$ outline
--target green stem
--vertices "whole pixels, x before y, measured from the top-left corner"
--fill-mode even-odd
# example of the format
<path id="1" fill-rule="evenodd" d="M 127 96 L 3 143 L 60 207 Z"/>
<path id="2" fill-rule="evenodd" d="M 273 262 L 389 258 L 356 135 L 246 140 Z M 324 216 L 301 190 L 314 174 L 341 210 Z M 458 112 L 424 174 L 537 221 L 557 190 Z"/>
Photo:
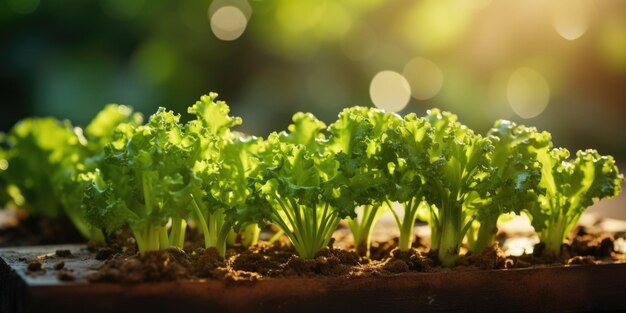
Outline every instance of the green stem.
<path id="1" fill-rule="evenodd" d="M 347 219 L 348 224 L 352 233 L 356 250 L 359 255 L 369 257 L 370 255 L 371 233 L 376 222 L 380 217 L 383 211 L 380 206 L 366 205 L 362 207 L 362 212 L 360 222 L 358 218 L 352 219 Z"/>
<path id="2" fill-rule="evenodd" d="M 286 233 L 281 229 L 280 229 L 269 239 L 268 243 L 272 244 L 278 240 Z"/>
<path id="3" fill-rule="evenodd" d="M 440 243 L 438 253 L 438 257 L 443 266 L 450 267 L 455 264 L 459 254 L 459 247 L 464 234 L 462 234 L 463 229 L 462 220 L 462 212 L 460 206 L 449 205 L 448 208 L 443 208 L 442 212 L 441 221 L 443 223 L 441 231 Z"/>
<path id="4" fill-rule="evenodd" d="M 166 227 L 164 226 L 160 226 L 162 227 L 158 227 L 159 243 L 159 249 L 162 250 L 169 248 L 169 240 Z"/>
<path id="5" fill-rule="evenodd" d="M 242 245 L 247 248 L 258 243 L 258 240 L 261 230 L 257 223 L 247 225 L 244 229 L 242 241 Z"/>
<path id="6" fill-rule="evenodd" d="M 228 232 L 226 239 L 226 244 L 229 246 L 235 246 L 237 243 L 237 238 L 238 234 L 232 229 Z"/>
<path id="7" fill-rule="evenodd" d="M 191 195 L 192 201 L 192 205 L 197 221 L 199 224 L 204 236 L 205 246 L 207 249 L 210 245 L 210 236 L 208 226 L 201 210 L 198 203 L 195 198 L 193 194 Z"/>
<path id="8" fill-rule="evenodd" d="M 146 171 L 142 172 L 142 185 L 144 200 L 145 208 L 145 212 L 143 212 L 147 215 L 151 214 L 153 210 L 151 189 L 152 187 L 151 183 L 150 178 L 146 173 Z"/>
<path id="9" fill-rule="evenodd" d="M 469 245 L 470 251 L 475 252 L 481 252 L 486 249 L 492 246 L 495 241 L 495 238 L 498 230 L 497 225 L 497 217 L 491 217 L 482 221 L 481 220 L 478 230 L 475 241 Z"/>
<path id="10" fill-rule="evenodd" d="M 299 256 L 304 259 L 312 259 L 318 251 L 328 245 L 329 241 L 340 220 L 332 211 L 327 203 L 322 206 L 314 209 L 308 209 L 299 205 L 294 201 L 290 201 L 288 206 L 281 204 L 270 216 L 271 221 L 281 229 L 288 237 Z M 286 211 L 281 214 L 278 212 L 282 209 Z M 285 212 L 290 209 L 292 212 Z M 289 228 L 288 224 L 292 225 Z"/>
<path id="11" fill-rule="evenodd" d="M 215 246 L 218 252 L 218 256 L 225 257 L 226 245 L 226 239 L 230 230 L 232 230 L 232 226 L 225 222 L 221 223 L 221 227 L 217 233 L 216 239 Z"/>
<path id="12" fill-rule="evenodd" d="M 430 224 L 431 235 L 430 242 L 431 240 L 430 247 L 431 251 L 438 251 L 441 239 L 440 223 L 438 219 L 433 205 L 429 206 L 430 215 L 429 226 Z"/>
<path id="13" fill-rule="evenodd" d="M 567 235 L 567 220 L 562 215 L 554 217 L 556 218 L 548 224 L 546 229 L 540 233 L 540 241 L 545 244 L 545 250 L 547 254 L 554 256 L 558 256 L 560 253 L 560 248 L 563 242 Z"/>
<path id="14" fill-rule="evenodd" d="M 169 243 L 171 245 L 182 249 L 184 246 L 185 233 L 187 224 L 186 221 L 180 218 L 172 218 L 172 227 L 170 232 Z"/>
<path id="15" fill-rule="evenodd" d="M 419 201 L 412 199 L 404 205 L 405 209 L 401 224 L 398 225 L 400 230 L 400 235 L 398 247 L 401 251 L 409 251 L 412 245 L 413 237 L 413 233 L 415 221 L 417 217 L 417 210 L 419 206 Z"/>
<path id="16" fill-rule="evenodd" d="M 138 246 L 139 252 L 143 253 L 147 251 L 156 251 L 161 249 L 165 249 L 167 246 L 162 246 L 161 237 L 162 230 L 165 227 L 155 226 L 138 227 L 131 227 L 131 230 L 136 241 Z"/>

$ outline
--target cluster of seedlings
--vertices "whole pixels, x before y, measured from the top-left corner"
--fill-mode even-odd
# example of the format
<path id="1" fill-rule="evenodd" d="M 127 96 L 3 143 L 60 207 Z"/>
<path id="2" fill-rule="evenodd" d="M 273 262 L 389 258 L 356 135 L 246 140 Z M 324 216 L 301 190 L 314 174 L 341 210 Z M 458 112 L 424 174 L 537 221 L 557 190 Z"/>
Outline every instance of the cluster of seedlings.
<path id="1" fill-rule="evenodd" d="M 527 214 L 547 254 L 556 254 L 583 212 L 593 201 L 618 195 L 622 178 L 612 156 L 603 156 L 594 150 L 578 151 L 573 158 L 566 149 L 553 147 L 550 133 L 499 119 L 485 135 L 478 134 L 459 122 L 454 114 L 431 108 L 423 117 L 413 113 L 403 116 L 368 107 L 348 107 L 328 126 L 311 114 L 297 112 L 287 130 L 272 133 L 265 138 L 250 136 L 231 130 L 242 123 L 241 118 L 229 116 L 229 107 L 212 92 L 188 108 L 189 121 L 183 123 L 179 114 L 161 108 L 144 122 L 141 115 L 122 105 L 107 105 L 84 130 L 53 118 L 29 118 L 18 123 L 3 137 L 0 152 L 0 200 L 39 216 L 67 216 L 84 237 L 94 242 L 104 242 L 110 234 L 122 228 L 129 229 L 140 253 L 184 246 L 188 223 L 202 235 L 205 248 L 213 247 L 221 257 L 225 255 L 227 245 L 239 240 L 245 248 L 257 242 L 261 225 L 272 223 L 286 236 L 301 259 L 310 259 L 326 247 L 341 220 L 347 220 L 358 254 L 369 256 L 371 230 L 382 213 L 391 211 L 401 232 L 397 247 L 401 253 L 412 247 L 414 224 L 417 219 L 428 222 L 431 229 L 430 248 L 437 262 L 444 267 L 454 266 L 460 258 L 460 247 L 465 241 L 469 251 L 476 253 L 494 245 L 499 218 L 512 214 Z"/>

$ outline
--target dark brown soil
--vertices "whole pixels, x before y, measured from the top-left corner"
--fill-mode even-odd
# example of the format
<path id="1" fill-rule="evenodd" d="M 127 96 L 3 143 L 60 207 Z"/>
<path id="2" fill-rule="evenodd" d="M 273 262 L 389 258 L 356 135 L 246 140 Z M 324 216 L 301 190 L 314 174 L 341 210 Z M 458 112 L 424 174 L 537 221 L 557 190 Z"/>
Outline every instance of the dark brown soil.
<path id="1" fill-rule="evenodd" d="M 329 247 L 322 250 L 312 259 L 302 259 L 296 255 L 288 241 L 284 238 L 272 244 L 261 241 L 258 245 L 245 249 L 239 247 L 227 249 L 226 258 L 219 257 L 215 249 L 204 249 L 201 242 L 185 244 L 185 250 L 171 249 L 141 254 L 137 253 L 133 240 L 121 233 L 110 245 L 103 247 L 92 247 L 97 259 L 106 261 L 96 274 L 89 277 L 92 282 L 118 282 L 129 283 L 199 279 L 213 279 L 239 281 L 253 281 L 266 278 L 295 277 L 348 277 L 389 275 L 408 272 L 431 272 L 521 268 L 533 266 L 591 264 L 614 261 L 626 261 L 626 255 L 613 251 L 613 237 L 609 234 L 591 234 L 580 228 L 570 244 L 563 244 L 560 256 L 550 256 L 543 253 L 542 245 L 536 245 L 534 254 L 508 258 L 496 244 L 480 253 L 468 254 L 460 257 L 455 268 L 444 268 L 437 264 L 436 253 L 428 251 L 425 241 L 418 237 L 412 249 L 404 252 L 397 250 L 397 238 L 374 242 L 371 249 L 371 258 L 360 257 L 357 252 Z M 71 275 L 70 271 L 61 275 Z"/>
<path id="2" fill-rule="evenodd" d="M 75 243 L 81 243 L 85 241 L 68 219 L 53 219 L 28 216 L 29 217 L 20 217 L 19 221 L 13 225 L 4 227 L 0 227 L 0 247 L 19 246 L 45 245 L 52 244 Z"/>

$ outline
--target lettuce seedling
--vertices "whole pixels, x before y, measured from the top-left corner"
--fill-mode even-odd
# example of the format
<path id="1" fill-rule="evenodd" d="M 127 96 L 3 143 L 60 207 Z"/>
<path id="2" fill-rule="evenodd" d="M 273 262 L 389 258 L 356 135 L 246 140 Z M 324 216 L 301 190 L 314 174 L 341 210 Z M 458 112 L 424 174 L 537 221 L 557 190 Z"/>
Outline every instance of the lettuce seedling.
<path id="1" fill-rule="evenodd" d="M 450 113 L 434 109 L 427 112 L 426 118 L 433 129 L 433 144 L 427 147 L 431 165 L 423 170 L 426 186 L 425 199 L 429 205 L 427 206 L 431 233 L 431 250 L 438 251 L 438 258 L 441 264 L 448 267 L 454 265 L 459 255 L 459 249 L 466 234 L 476 217 L 471 207 L 474 200 L 484 198 L 493 192 L 491 181 L 493 170 L 490 164 L 494 147 L 490 139 L 479 135 L 457 121 L 457 116 Z"/>
<path id="2" fill-rule="evenodd" d="M 104 237 L 101 231 L 90 226 L 84 219 L 85 213 L 81 206 L 83 191 L 83 178 L 80 174 L 93 170 L 104 145 L 109 141 L 114 128 L 120 123 L 132 120 L 141 123 L 141 116 L 133 113 L 131 109 L 124 106 L 108 105 L 94 119 L 89 125 L 85 134 L 79 127 L 72 127 L 68 121 L 62 122 L 52 118 L 34 118 L 23 120 L 14 126 L 5 142 L 8 147 L 2 159 L 5 165 L 2 175 L 7 191 L 14 203 L 34 215 L 53 217 L 65 214 L 84 237 L 93 241 L 103 241 Z"/>
<path id="3" fill-rule="evenodd" d="M 203 232 L 205 241 L 205 247 L 215 247 L 221 256 L 225 255 L 226 243 L 234 227 L 242 227 L 237 208 L 245 204 L 250 194 L 248 187 L 248 176 L 255 172 L 260 162 L 256 154 L 264 148 L 264 142 L 260 138 L 237 135 L 231 132 L 231 128 L 242 123 L 240 118 L 228 116 L 229 109 L 224 101 L 215 101 L 217 94 L 213 93 L 204 97 L 190 108 L 189 112 L 196 115 L 196 120 L 191 121 L 187 126 L 188 132 L 197 136 L 200 140 L 202 147 L 201 155 L 194 165 L 194 174 L 202 182 L 199 188 L 194 189 L 192 193 L 192 205 L 195 213 L 195 217 Z M 246 224 L 243 244 L 248 245 L 255 243 L 258 239 L 259 230 L 256 225 Z"/>
<path id="4" fill-rule="evenodd" d="M 494 147 L 490 165 L 495 171 L 490 177 L 489 183 L 491 183 L 490 191 L 485 199 L 477 199 L 469 206 L 474 208 L 476 219 L 479 223 L 475 240 L 468 240 L 469 250 L 473 252 L 479 252 L 489 247 L 494 243 L 497 230 L 497 223 L 500 216 L 506 213 L 514 213 L 519 214 L 534 203 L 543 190 L 539 185 L 541 178 L 541 165 L 537 160 L 535 151 L 550 144 L 550 135 L 545 132 L 540 133 L 534 128 L 525 127 L 506 120 L 497 120 L 488 133 L 492 140 Z"/>
<path id="5" fill-rule="evenodd" d="M 85 238 L 95 242 L 104 242 L 103 232 L 89 224 L 85 218 L 85 210 L 82 204 L 84 189 L 84 184 L 88 183 L 88 178 L 84 174 L 95 170 L 102 159 L 104 148 L 112 139 L 117 128 L 120 124 L 127 123 L 137 126 L 141 124 L 143 119 L 141 113 L 133 113 L 132 109 L 126 106 L 113 104 L 109 104 L 97 114 L 95 118 L 89 123 L 84 132 L 76 127 L 75 132 L 80 139 L 80 156 L 76 159 L 65 159 L 63 168 L 52 177 L 56 197 L 62 204 L 65 212 L 75 226 Z"/>
<path id="6" fill-rule="evenodd" d="M 326 145 L 322 131 L 326 128 L 325 124 L 310 114 L 297 113 L 293 118 L 294 124 L 290 125 L 287 132 L 273 133 L 268 137 L 268 152 L 274 155 L 264 173 L 260 174 L 255 185 L 269 205 L 256 207 L 247 206 L 247 210 L 262 210 L 263 217 L 276 225 L 287 235 L 300 257 L 307 259 L 313 258 L 318 251 L 327 246 L 340 220 L 348 216 L 354 217 L 354 203 L 347 189 L 344 178 L 339 172 L 339 164 L 329 152 L 325 149 Z"/>
<path id="7" fill-rule="evenodd" d="M 150 117 L 146 125 L 136 126 L 129 124 L 120 125 L 112 142 L 105 147 L 104 156 L 97 170 L 87 175 L 90 182 L 86 187 L 83 203 L 87 211 L 87 218 L 94 225 L 110 233 L 125 225 L 129 226 L 141 252 L 151 250 L 156 250 L 168 248 L 171 242 L 178 246 L 182 245 L 182 239 L 178 238 L 169 239 L 165 225 L 169 219 L 185 219 L 189 214 L 189 191 L 199 184 L 194 178 L 192 168 L 200 146 L 193 137 L 184 136 L 183 127 L 179 122 L 180 116 L 160 107 L 157 112 Z M 180 232 L 172 230 L 173 237 L 180 237 Z"/>
<path id="8" fill-rule="evenodd" d="M 7 148 L 3 161 L 6 165 L 2 175 L 7 185 L 9 195 L 16 206 L 24 209 L 34 216 L 55 217 L 63 215 L 62 203 L 56 197 L 54 184 L 51 178 L 57 175 L 68 162 L 78 162 L 82 159 L 81 139 L 75 132 L 69 121 L 59 121 L 53 118 L 30 118 L 18 122 L 7 135 L 5 144 Z"/>
<path id="9" fill-rule="evenodd" d="M 381 143 L 387 136 L 386 132 L 400 124 L 401 118 L 397 115 L 372 108 L 360 107 L 353 107 L 343 110 L 339 115 L 339 119 L 327 128 L 330 135 L 328 142 L 328 148 L 339 164 L 339 171 L 345 176 L 347 187 L 356 207 L 360 207 L 355 218 L 348 218 L 347 221 L 354 239 L 354 244 L 358 253 L 365 256 L 369 256 L 371 232 L 375 223 L 384 212 L 386 199 L 385 185 L 387 182 L 385 173 L 386 165 L 381 154 Z"/>
<path id="10" fill-rule="evenodd" d="M 593 201 L 618 195 L 621 190 L 621 183 L 624 178 L 619 172 L 612 156 L 602 156 L 595 150 L 578 151 L 574 160 L 568 160 L 570 155 L 568 150 L 561 148 L 553 149 L 549 146 L 536 151 L 538 160 L 542 163 L 542 177 L 540 185 L 545 189 L 545 195 L 540 195 L 537 202 L 527 209 L 533 226 L 538 233 L 541 243 L 545 244 L 545 250 L 548 255 L 558 256 L 562 243 L 575 225 L 586 208 L 593 204 Z"/>
<path id="11" fill-rule="evenodd" d="M 385 192 L 387 196 L 386 203 L 392 212 L 400 231 L 398 247 L 401 251 L 407 251 L 411 248 L 413 237 L 414 224 L 420 213 L 420 209 L 425 196 L 428 191 L 429 178 L 425 175 L 430 169 L 431 165 L 430 156 L 427 150 L 433 145 L 432 136 L 432 127 L 427 119 L 418 117 L 413 113 L 405 116 L 399 125 L 388 129 L 386 139 L 382 141 L 381 152 L 388 177 Z M 391 203 L 398 202 L 404 210 L 402 216 Z"/>

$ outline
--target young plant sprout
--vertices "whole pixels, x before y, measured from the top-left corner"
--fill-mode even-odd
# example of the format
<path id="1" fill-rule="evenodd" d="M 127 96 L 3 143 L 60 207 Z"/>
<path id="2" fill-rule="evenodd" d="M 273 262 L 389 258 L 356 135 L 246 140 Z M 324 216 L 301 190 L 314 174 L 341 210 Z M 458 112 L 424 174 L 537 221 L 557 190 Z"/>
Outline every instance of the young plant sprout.
<path id="1" fill-rule="evenodd" d="M 527 208 L 534 228 L 538 232 L 541 243 L 545 244 L 546 253 L 553 256 L 558 256 L 562 243 L 575 225 L 586 208 L 592 205 L 593 201 L 618 195 L 621 190 L 621 183 L 624 178 L 619 172 L 612 156 L 602 156 L 595 150 L 578 151 L 574 160 L 568 160 L 570 155 L 567 149 L 552 149 L 551 145 L 537 150 L 537 157 L 542 165 L 542 177 L 540 185 L 545 189 L 545 194 L 539 196 L 539 200 Z"/>
<path id="2" fill-rule="evenodd" d="M 354 244 L 358 253 L 363 256 L 369 256 L 371 232 L 375 223 L 385 211 L 386 203 L 385 183 L 387 184 L 384 161 L 381 148 L 382 141 L 386 139 L 388 130 L 393 129 L 401 122 L 401 118 L 395 114 L 385 112 L 374 108 L 352 107 L 344 110 L 340 113 L 337 121 L 328 127 L 330 135 L 328 143 L 329 149 L 334 155 L 339 164 L 339 170 L 345 178 L 350 194 L 354 201 L 354 206 L 358 207 L 356 217 L 346 219 L 354 239 Z"/>
<path id="3" fill-rule="evenodd" d="M 141 252 L 168 248 L 170 244 L 181 247 L 183 231 L 176 226 L 178 221 L 185 219 L 189 216 L 189 202 L 188 191 L 194 188 L 198 183 L 194 178 L 191 170 L 199 146 L 197 142 L 184 135 L 182 126 L 179 122 L 180 116 L 161 108 L 151 116 L 147 124 L 135 127 L 131 125 L 124 125 L 117 134 L 121 145 L 111 144 L 106 146 L 103 160 L 98 168 L 91 176 L 91 181 L 86 188 L 83 203 L 87 210 L 87 217 L 91 223 L 110 233 L 125 225 L 129 226 Z M 166 224 L 171 217 L 173 221 L 172 239 L 168 238 Z"/>
<path id="4" fill-rule="evenodd" d="M 525 127 L 506 120 L 498 120 L 488 132 L 494 146 L 490 165 L 495 171 L 490 177 L 490 191 L 484 198 L 476 199 L 470 208 L 475 210 L 474 214 L 479 225 L 476 231 L 476 239 L 468 240 L 470 252 L 479 252 L 491 246 L 495 241 L 498 220 L 502 214 L 511 213 L 520 214 L 523 209 L 527 208 L 537 201 L 537 197 L 543 190 L 539 185 L 541 177 L 541 165 L 537 160 L 535 151 L 550 144 L 551 137 L 545 132 L 540 133 L 534 128 Z"/>
<path id="5" fill-rule="evenodd" d="M 294 124 L 290 125 L 288 132 L 272 133 L 268 139 L 268 148 L 274 156 L 272 163 L 266 170 L 257 186 L 269 204 L 264 217 L 282 229 L 291 241 L 299 256 L 306 259 L 313 258 L 318 251 L 327 246 L 335 229 L 342 218 L 354 215 L 354 204 L 344 183 L 345 179 L 339 171 L 339 164 L 325 148 L 326 143 L 321 132 L 326 126 L 310 114 L 296 114 L 293 119 Z"/>
<path id="6" fill-rule="evenodd" d="M 74 226 L 85 238 L 95 242 L 104 242 L 102 230 L 91 226 L 85 219 L 85 211 L 81 205 L 83 194 L 83 174 L 95 169 L 106 144 L 110 141 L 116 127 L 122 123 L 140 124 L 142 117 L 125 106 L 111 104 L 105 107 L 89 124 L 83 133 L 82 129 L 73 126 L 67 121 L 61 122 L 51 118 L 31 118 L 18 123 L 3 140 L 9 148 L 3 157 L 6 167 L 1 175 L 7 188 L 3 188 L 11 202 L 35 215 L 50 217 L 67 216 Z"/>
<path id="7" fill-rule="evenodd" d="M 457 116 L 450 113 L 437 110 L 429 110 L 426 118 L 433 129 L 433 144 L 428 147 L 428 153 L 430 160 L 430 166 L 423 171 L 428 190 L 424 193 L 429 211 L 429 222 L 431 230 L 431 249 L 437 251 L 438 258 L 442 265 L 448 267 L 454 265 L 459 256 L 459 249 L 466 234 L 476 217 L 471 208 L 474 201 L 493 193 L 493 186 L 489 183 L 495 170 L 491 165 L 491 160 L 494 147 L 490 139 L 479 135 L 457 121 Z"/>
<path id="8" fill-rule="evenodd" d="M 386 204 L 391 210 L 400 230 L 400 235 L 398 247 L 401 251 L 408 251 L 412 246 L 414 225 L 425 197 L 429 182 L 424 174 L 430 167 L 430 158 L 428 151 L 432 144 L 432 128 L 427 119 L 418 117 L 414 114 L 409 114 L 399 123 L 388 130 L 386 139 L 382 141 L 381 153 L 386 166 L 387 180 L 385 194 L 387 195 Z M 405 211 L 402 215 L 397 211 L 392 202 L 398 202 Z"/>

